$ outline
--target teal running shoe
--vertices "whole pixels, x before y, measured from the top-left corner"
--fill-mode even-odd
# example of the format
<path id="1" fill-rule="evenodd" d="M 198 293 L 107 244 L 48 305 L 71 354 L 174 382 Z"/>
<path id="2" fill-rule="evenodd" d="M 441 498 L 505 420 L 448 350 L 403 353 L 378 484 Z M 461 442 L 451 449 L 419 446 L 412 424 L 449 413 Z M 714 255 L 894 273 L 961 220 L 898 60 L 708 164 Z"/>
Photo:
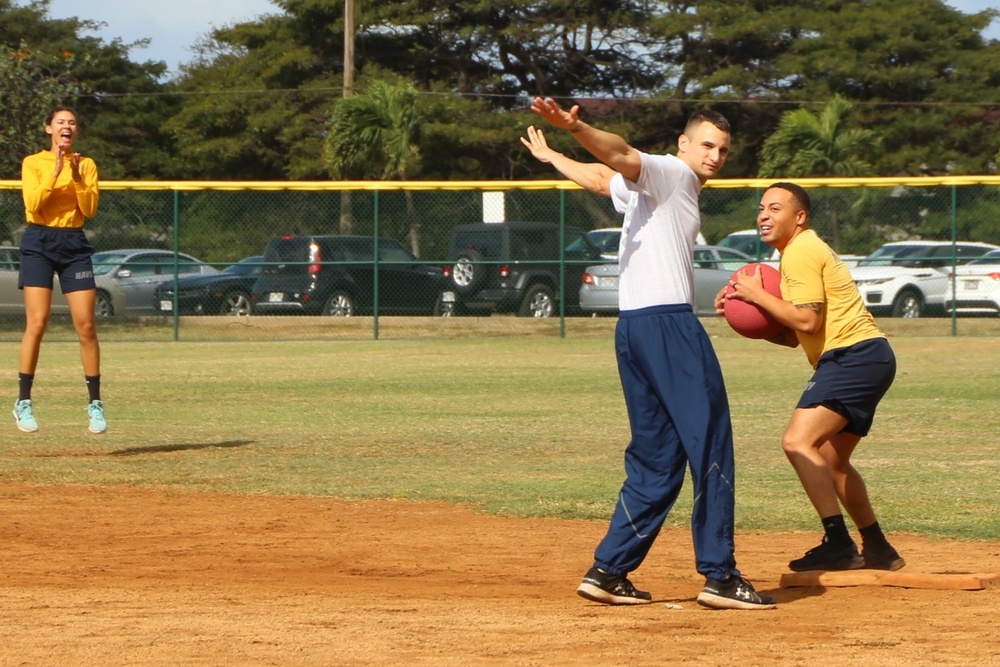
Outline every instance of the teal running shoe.
<path id="1" fill-rule="evenodd" d="M 29 398 L 24 400 L 19 400 L 14 404 L 13 415 L 18 429 L 23 432 L 29 433 L 38 431 L 38 424 L 33 414 L 32 402 Z"/>
<path id="2" fill-rule="evenodd" d="M 89 419 L 89 430 L 91 433 L 98 434 L 104 433 L 107 429 L 107 423 L 105 418 L 103 402 L 99 400 L 95 400 L 90 403 L 87 408 Z"/>

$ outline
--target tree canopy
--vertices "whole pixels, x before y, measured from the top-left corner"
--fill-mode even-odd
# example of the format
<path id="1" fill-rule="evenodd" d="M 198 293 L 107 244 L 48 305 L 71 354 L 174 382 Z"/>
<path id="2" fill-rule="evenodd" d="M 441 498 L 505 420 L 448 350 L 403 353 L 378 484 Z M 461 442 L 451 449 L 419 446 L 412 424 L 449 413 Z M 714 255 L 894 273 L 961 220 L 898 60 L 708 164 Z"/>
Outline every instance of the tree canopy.
<path id="1" fill-rule="evenodd" d="M 412 147 L 421 161 L 406 170 L 407 178 L 551 178 L 552 172 L 533 162 L 516 138 L 535 119 L 526 108 L 536 94 L 581 104 L 586 119 L 625 136 L 635 147 L 655 153 L 671 150 L 691 110 L 709 105 L 727 115 L 734 126 L 734 151 L 725 176 L 751 176 L 761 171 L 764 146 L 789 110 L 818 115 L 832 98 L 853 104 L 852 127 L 879 136 L 881 151 L 866 157 L 873 174 L 917 173 L 923 163 L 933 170 L 949 164 L 953 173 L 983 173 L 996 168 L 1000 135 L 1000 42 L 981 35 L 999 10 L 964 15 L 941 0 L 843 0 L 757 0 L 735 3 L 724 0 L 534 0 L 466 0 L 449 4 L 428 0 L 367 0 L 355 9 L 355 54 L 360 86 L 381 80 L 410 85 L 423 122 Z M 218 28 L 195 46 L 195 56 L 174 80 L 162 81 L 164 63 L 133 63 L 128 56 L 132 45 L 85 36 L 95 25 L 84 18 L 61 20 L 48 18 L 48 0 L 21 6 L 0 0 L 0 42 L 6 53 L 30 52 L 31 60 L 0 59 L 4 99 L 21 94 L 15 77 L 36 76 L 35 94 L 46 91 L 77 107 L 88 126 L 84 148 L 100 161 L 104 177 L 251 180 L 320 179 L 329 177 L 326 151 L 332 115 L 341 97 L 344 62 L 344 5 L 326 0 L 272 0 L 276 11 L 252 21 Z M 25 136 L 28 130 L 7 120 L 0 137 Z M 22 109 L 45 105 L 21 95 Z M 559 150 L 579 151 L 569 140 Z M 37 130 L 46 108 L 37 108 Z"/>
<path id="2" fill-rule="evenodd" d="M 0 83 L 0 94 L 9 113 L 18 110 L 19 121 L 0 127 L 0 136 L 21 135 L 22 141 L 35 145 L 33 152 L 48 146 L 43 130 L 44 117 L 53 105 L 63 105 L 75 108 L 85 131 L 81 138 L 81 148 L 98 160 L 103 178 L 158 177 L 166 173 L 172 160 L 172 147 L 163 132 L 163 124 L 175 111 L 177 100 L 170 94 L 175 86 L 158 81 L 167 68 L 163 62 L 135 63 L 128 58 L 130 49 L 143 43 L 125 44 L 118 40 L 107 43 L 84 34 L 98 25 L 85 19 L 52 19 L 48 17 L 48 0 L 36 0 L 25 6 L 16 5 L 10 0 L 0 0 L 0 68 L 4 73 Z M 8 164 L 13 158 L 4 155 L 0 177 L 19 178 L 19 167 L 13 173 Z M 18 165 L 24 153 L 15 153 L 13 160 Z"/>

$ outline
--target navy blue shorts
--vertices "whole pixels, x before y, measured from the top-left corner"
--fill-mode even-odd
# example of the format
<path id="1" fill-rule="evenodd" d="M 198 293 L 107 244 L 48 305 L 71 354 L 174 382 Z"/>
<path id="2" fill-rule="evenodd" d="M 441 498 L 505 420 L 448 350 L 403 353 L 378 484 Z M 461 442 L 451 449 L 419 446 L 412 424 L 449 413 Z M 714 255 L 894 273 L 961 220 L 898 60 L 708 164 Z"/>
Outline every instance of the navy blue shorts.
<path id="1" fill-rule="evenodd" d="M 92 259 L 95 250 L 89 243 L 81 228 L 58 228 L 29 224 L 21 240 L 20 251 L 20 266 L 18 287 L 22 289 L 26 286 L 53 289 L 54 283 L 53 276 L 58 274 L 62 292 L 67 293 L 95 288 Z"/>
<path id="2" fill-rule="evenodd" d="M 841 431 L 863 437 L 867 435 L 873 422 L 876 407 L 893 382 L 896 371 L 896 360 L 887 339 L 882 338 L 863 341 L 851 346 L 828 351 L 820 357 L 814 374 L 808 383 L 796 407 L 801 409 L 821 404 L 848 419 L 848 425 Z"/>

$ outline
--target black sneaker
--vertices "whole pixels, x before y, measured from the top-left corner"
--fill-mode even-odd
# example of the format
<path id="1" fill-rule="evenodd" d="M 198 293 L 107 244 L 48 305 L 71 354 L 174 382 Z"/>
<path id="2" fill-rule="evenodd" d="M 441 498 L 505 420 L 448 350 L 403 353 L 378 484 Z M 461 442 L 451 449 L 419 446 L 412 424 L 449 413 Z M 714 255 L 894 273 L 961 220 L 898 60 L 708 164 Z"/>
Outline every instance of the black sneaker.
<path id="1" fill-rule="evenodd" d="M 861 556 L 864 562 L 864 567 L 869 569 L 895 571 L 900 569 L 905 566 L 905 561 L 892 546 L 887 544 L 882 548 L 865 547 L 862 549 Z"/>
<path id="2" fill-rule="evenodd" d="M 734 576 L 726 581 L 721 581 L 707 577 L 704 589 L 697 597 L 697 602 L 703 606 L 716 609 L 740 609 L 744 610 L 773 609 L 777 606 L 774 598 L 757 593 L 752 585 L 740 576 Z"/>
<path id="3" fill-rule="evenodd" d="M 578 595 L 592 601 L 612 605 L 637 604 L 647 604 L 651 602 L 651 593 L 637 590 L 625 576 L 618 576 L 603 572 L 595 567 L 589 570 L 577 590 Z"/>
<path id="4" fill-rule="evenodd" d="M 791 561 L 788 566 L 793 572 L 817 570 L 837 571 L 858 569 L 864 567 L 865 561 L 860 555 L 854 542 L 850 541 L 843 545 L 836 545 L 824 538 L 823 542 L 818 546 L 808 551 L 803 557 Z"/>

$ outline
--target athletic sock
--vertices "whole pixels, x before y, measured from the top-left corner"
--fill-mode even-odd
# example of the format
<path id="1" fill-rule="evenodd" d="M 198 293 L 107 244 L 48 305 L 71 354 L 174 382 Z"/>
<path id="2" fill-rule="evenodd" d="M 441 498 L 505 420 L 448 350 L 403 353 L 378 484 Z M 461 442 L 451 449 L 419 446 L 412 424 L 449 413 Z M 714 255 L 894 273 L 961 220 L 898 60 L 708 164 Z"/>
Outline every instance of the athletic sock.
<path id="1" fill-rule="evenodd" d="M 91 402 L 100 400 L 100 394 L 101 378 L 100 374 L 95 376 L 85 376 L 85 378 Z"/>
<path id="2" fill-rule="evenodd" d="M 877 521 L 868 527 L 858 529 L 862 537 L 862 544 L 877 548 L 884 548 L 890 546 Z"/>
<path id="3" fill-rule="evenodd" d="M 24 400 L 30 400 L 33 382 L 34 378 L 34 374 L 19 373 L 19 401 Z"/>
<path id="4" fill-rule="evenodd" d="M 843 516 L 842 514 L 837 514 L 822 519 L 822 522 L 827 541 L 837 545 L 844 545 L 848 544 L 852 541 Z"/>

